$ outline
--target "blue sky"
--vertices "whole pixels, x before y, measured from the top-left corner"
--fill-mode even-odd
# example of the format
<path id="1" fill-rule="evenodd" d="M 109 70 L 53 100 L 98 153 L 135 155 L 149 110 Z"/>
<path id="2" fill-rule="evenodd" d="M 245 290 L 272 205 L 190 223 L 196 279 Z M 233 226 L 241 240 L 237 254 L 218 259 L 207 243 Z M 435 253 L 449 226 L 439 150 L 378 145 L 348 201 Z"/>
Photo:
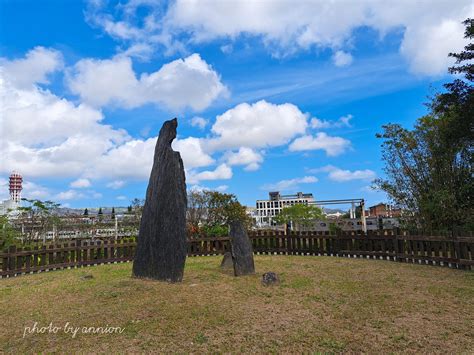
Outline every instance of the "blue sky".
<path id="1" fill-rule="evenodd" d="M 123 1 L 2 1 L 0 6 L 1 130 L 0 198 L 8 198 L 6 180 L 13 169 L 22 173 L 25 180 L 24 197 L 54 200 L 71 207 L 126 206 L 132 198 L 144 197 L 157 133 L 163 122 L 175 116 L 179 118 L 178 137 L 173 147 L 181 152 L 185 164 L 188 188 L 209 188 L 236 194 L 242 203 L 253 207 L 256 199 L 265 198 L 269 190 L 280 190 L 285 193 L 312 192 L 317 199 L 365 198 L 370 205 L 387 199 L 383 193 L 369 190 L 372 179 L 383 176 L 379 141 L 374 137 L 388 121 L 409 127 L 427 111 L 423 103 L 447 81 L 448 53 L 464 47 L 462 20 L 474 14 L 471 1 L 400 2 L 336 1 L 329 6 L 323 1 L 293 3 L 289 1 L 244 2 L 240 1 L 211 2 L 137 0 Z"/>

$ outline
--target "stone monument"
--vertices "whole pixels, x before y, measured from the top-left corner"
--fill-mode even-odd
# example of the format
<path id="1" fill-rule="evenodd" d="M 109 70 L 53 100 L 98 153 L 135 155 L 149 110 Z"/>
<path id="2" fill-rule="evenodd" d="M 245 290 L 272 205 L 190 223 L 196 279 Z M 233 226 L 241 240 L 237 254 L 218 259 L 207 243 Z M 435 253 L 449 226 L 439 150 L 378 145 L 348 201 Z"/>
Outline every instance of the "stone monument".
<path id="1" fill-rule="evenodd" d="M 226 252 L 223 257 L 220 267 L 222 269 L 231 269 L 233 268 L 233 264 L 232 255 L 230 252 Z"/>
<path id="2" fill-rule="evenodd" d="M 154 159 L 146 195 L 140 226 L 133 266 L 133 277 L 147 278 L 171 282 L 177 282 L 182 281 L 187 250 L 186 245 L 186 217 L 187 199 L 184 168 L 180 153 L 173 150 L 170 143 L 176 138 L 177 118 L 164 122 L 160 131 L 154 154 Z"/>
<path id="3" fill-rule="evenodd" d="M 253 256 L 253 248 L 244 226 L 241 222 L 235 221 L 230 223 L 230 230 L 231 250 L 234 269 L 234 275 L 239 276 L 251 274 L 255 273 L 254 261 Z"/>

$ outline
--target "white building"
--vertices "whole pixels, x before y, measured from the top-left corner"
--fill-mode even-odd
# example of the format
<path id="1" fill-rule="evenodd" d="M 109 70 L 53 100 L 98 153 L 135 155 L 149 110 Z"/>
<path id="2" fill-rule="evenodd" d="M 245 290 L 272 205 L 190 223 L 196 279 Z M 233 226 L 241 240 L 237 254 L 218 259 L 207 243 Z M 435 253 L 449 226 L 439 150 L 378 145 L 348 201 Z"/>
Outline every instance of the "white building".
<path id="1" fill-rule="evenodd" d="M 274 217 L 278 215 L 284 207 L 291 206 L 298 204 L 302 204 L 306 205 L 314 203 L 315 200 L 312 193 L 305 193 L 299 192 L 293 195 L 281 195 L 280 192 L 269 192 L 269 200 L 256 200 L 256 208 L 254 216 L 256 223 L 257 227 L 269 226 L 273 225 L 272 221 Z"/>
<path id="2" fill-rule="evenodd" d="M 0 202 L 0 215 L 5 215 L 11 211 L 15 211 L 19 206 L 19 203 L 15 202 L 16 201 L 9 199 L 11 200 L 6 200 L 2 202 Z"/>

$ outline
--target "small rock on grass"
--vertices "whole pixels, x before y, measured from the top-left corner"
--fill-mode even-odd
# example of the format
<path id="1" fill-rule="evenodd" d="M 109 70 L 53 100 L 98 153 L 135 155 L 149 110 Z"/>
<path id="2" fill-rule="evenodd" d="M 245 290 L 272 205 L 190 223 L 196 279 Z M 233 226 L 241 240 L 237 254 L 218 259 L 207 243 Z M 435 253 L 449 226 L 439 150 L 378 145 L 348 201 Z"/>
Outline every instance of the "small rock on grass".
<path id="1" fill-rule="evenodd" d="M 280 283 L 279 278 L 277 274 L 273 272 L 267 272 L 262 275 L 262 284 L 265 286 L 277 285 Z"/>

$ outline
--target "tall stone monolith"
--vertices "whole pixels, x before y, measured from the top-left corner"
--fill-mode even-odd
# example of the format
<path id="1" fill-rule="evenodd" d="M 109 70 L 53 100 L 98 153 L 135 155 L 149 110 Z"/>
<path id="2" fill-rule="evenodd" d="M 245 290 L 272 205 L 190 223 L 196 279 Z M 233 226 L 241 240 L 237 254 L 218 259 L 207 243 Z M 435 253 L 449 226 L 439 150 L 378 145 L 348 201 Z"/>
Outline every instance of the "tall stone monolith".
<path id="1" fill-rule="evenodd" d="M 253 256 L 253 248 L 245 228 L 243 224 L 239 221 L 235 221 L 230 224 L 230 232 L 231 250 L 234 269 L 234 275 L 239 276 L 251 274 L 255 273 L 254 261 Z"/>
<path id="2" fill-rule="evenodd" d="M 186 217 L 187 199 L 184 168 L 180 153 L 173 150 L 170 143 L 176 138 L 177 118 L 164 122 L 160 131 L 154 154 L 154 159 L 146 195 L 139 232 L 133 267 L 133 276 L 172 282 L 182 281 L 186 256 Z"/>

